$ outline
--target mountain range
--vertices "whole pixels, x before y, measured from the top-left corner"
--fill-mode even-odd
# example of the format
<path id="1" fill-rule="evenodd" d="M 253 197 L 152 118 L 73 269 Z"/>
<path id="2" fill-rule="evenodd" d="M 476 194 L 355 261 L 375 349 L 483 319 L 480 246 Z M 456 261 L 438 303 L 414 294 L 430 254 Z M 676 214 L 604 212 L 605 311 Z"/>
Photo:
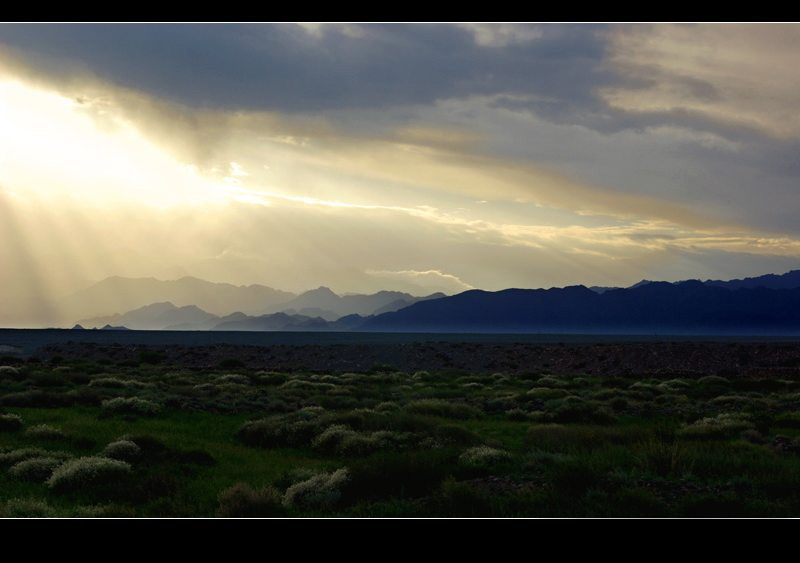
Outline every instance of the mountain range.
<path id="1" fill-rule="evenodd" d="M 471 290 L 452 296 L 440 294 L 418 297 L 398 292 L 383 291 L 370 295 L 338 295 L 324 286 L 260 308 L 251 303 L 250 314 L 243 311 L 219 315 L 193 304 L 179 305 L 169 301 L 153 303 L 126 312 L 80 320 L 81 327 L 123 326 L 132 329 L 165 330 L 312 331 L 465 332 L 693 333 L 786 334 L 800 333 L 800 269 L 788 273 L 725 281 L 720 280 L 668 282 L 642 281 L 627 288 L 574 286 L 545 289 L 509 289 L 498 291 Z"/>
<path id="2" fill-rule="evenodd" d="M 678 283 L 654 282 L 632 288 L 609 290 L 599 293 L 582 286 L 534 290 L 512 289 L 495 292 L 472 290 L 454 296 L 412 305 L 404 309 L 364 320 L 361 330 L 396 332 L 533 332 L 566 333 L 696 333 L 781 334 L 800 333 L 800 288 L 786 289 L 751 288 L 733 289 L 705 284 L 699 281 L 687 281 Z"/>
<path id="3" fill-rule="evenodd" d="M 283 301 L 271 303 L 276 291 L 264 286 L 238 287 L 189 278 L 167 282 L 143 278 L 138 286 L 131 278 L 110 278 L 81 293 L 79 302 L 96 296 L 95 306 L 110 307 L 110 291 L 117 287 L 121 292 L 117 299 L 118 303 L 140 302 L 152 295 L 169 298 L 177 296 L 176 303 L 169 299 L 137 307 L 124 313 L 115 313 L 83 318 L 76 323 L 82 328 L 99 328 L 107 326 L 121 326 L 138 330 L 332 330 L 357 326 L 363 317 L 394 311 L 420 301 L 445 297 L 442 293 L 419 297 L 400 292 L 384 291 L 367 295 L 355 294 L 340 296 L 328 288 L 322 287 L 298 295 L 282 292 Z M 234 295 L 233 304 L 245 305 L 231 314 L 221 301 L 226 296 Z M 208 309 L 193 304 L 183 304 L 194 297 Z M 259 294 L 268 297 L 261 304 L 255 299 Z"/>
<path id="4" fill-rule="evenodd" d="M 64 307 L 73 317 L 78 316 L 88 317 L 107 316 L 158 303 L 169 302 L 179 307 L 194 306 L 215 315 L 222 315 L 237 311 L 254 314 L 262 312 L 268 306 L 288 301 L 297 295 L 258 284 L 240 286 L 224 283 L 215 283 L 192 277 L 185 277 L 175 280 L 160 280 L 153 278 L 139 278 L 109 277 L 69 296 L 65 300 Z"/>

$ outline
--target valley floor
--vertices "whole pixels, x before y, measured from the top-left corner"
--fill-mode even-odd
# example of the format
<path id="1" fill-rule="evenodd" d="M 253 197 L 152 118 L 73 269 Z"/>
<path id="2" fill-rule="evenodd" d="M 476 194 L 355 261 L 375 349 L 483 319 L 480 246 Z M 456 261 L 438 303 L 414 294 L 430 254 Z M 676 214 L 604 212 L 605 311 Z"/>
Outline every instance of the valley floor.
<path id="1" fill-rule="evenodd" d="M 719 343 L 580 344 L 576 345 L 402 344 L 390 359 L 365 345 L 363 363 L 353 364 L 353 349 L 336 346 L 307 348 L 292 367 L 278 348 L 58 345 L 29 358 L 7 357 L 0 359 L 0 509 L 3 516 L 131 517 L 478 516 L 646 517 L 651 516 L 800 516 L 800 343 Z M 441 356 L 458 357 L 447 365 Z"/>

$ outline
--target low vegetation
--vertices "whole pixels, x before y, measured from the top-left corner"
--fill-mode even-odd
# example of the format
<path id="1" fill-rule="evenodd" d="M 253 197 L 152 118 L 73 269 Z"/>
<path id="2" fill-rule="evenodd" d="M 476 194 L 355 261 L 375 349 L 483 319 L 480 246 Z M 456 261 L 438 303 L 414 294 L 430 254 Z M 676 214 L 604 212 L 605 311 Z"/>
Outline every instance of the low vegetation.
<path id="1" fill-rule="evenodd" d="M 212 368 L 180 369 L 154 362 L 112 364 L 86 358 L 67 362 L 20 361 L 0 368 L 0 514 L 7 517 L 204 516 L 234 517 L 369 516 L 800 516 L 800 368 L 784 369 L 779 376 L 665 373 L 661 376 L 530 373 L 479 373 L 451 370 L 402 372 L 380 365 L 359 373 L 270 372 L 248 369 L 234 362 Z"/>

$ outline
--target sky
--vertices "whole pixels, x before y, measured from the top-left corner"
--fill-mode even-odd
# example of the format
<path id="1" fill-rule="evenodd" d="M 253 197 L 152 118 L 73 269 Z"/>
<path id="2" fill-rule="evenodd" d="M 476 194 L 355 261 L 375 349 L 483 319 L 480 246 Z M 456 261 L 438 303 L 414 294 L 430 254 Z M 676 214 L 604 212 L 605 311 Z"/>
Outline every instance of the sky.
<path id="1" fill-rule="evenodd" d="M 325 285 L 340 293 L 396 289 L 413 293 L 575 285 L 628 286 L 642 279 L 734 278 L 800 268 L 800 64 L 799 24 L 432 24 L 278 23 L 266 24 L 0 24 L 0 319 L 35 319 L 52 310 L 67 294 L 108 276 L 174 278 L 193 276 L 217 282 L 264 285 L 297 292 Z"/>

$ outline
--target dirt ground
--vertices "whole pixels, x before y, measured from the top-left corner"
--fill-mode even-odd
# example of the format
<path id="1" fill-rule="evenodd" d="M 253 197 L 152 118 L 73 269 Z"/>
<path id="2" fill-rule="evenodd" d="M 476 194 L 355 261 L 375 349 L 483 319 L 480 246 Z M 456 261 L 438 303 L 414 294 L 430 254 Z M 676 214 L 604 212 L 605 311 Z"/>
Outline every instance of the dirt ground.
<path id="1" fill-rule="evenodd" d="M 249 346 L 224 344 L 211 346 L 141 345 L 75 343 L 50 345 L 40 350 L 35 356 L 47 361 L 84 359 L 113 364 L 127 364 L 145 361 L 188 368 L 243 367 L 277 371 L 354 372 L 394 369 L 407 372 L 448 369 L 480 373 L 490 372 L 607 375 L 663 375 L 700 376 L 708 374 L 786 377 L 800 376 L 800 343 L 692 342 L 603 343 L 587 344 L 564 343 L 557 344 L 420 342 L 420 343 L 292 345 Z"/>

